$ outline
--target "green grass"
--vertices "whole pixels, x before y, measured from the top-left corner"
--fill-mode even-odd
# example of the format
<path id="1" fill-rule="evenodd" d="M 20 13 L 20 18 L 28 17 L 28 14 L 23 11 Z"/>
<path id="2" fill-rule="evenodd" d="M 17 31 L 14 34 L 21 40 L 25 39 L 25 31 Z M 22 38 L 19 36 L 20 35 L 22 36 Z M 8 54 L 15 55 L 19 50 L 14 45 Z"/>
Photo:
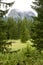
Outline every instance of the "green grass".
<path id="1" fill-rule="evenodd" d="M 6 42 L 12 42 L 12 45 L 9 47 L 12 48 L 13 51 L 18 50 L 24 48 L 26 48 L 28 44 L 29 45 L 31 46 L 33 43 L 29 40 L 25 43 L 23 43 L 19 40 L 9 40 Z"/>

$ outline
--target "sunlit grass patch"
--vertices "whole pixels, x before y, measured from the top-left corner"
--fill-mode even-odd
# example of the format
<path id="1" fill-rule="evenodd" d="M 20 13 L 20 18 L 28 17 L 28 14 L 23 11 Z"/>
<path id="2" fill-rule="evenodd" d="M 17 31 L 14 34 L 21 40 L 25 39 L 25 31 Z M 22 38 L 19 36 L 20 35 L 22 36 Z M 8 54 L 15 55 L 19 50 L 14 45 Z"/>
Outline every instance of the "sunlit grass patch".
<path id="1" fill-rule="evenodd" d="M 25 43 L 22 43 L 20 39 L 18 40 L 7 40 L 7 42 L 11 42 L 12 43 L 11 46 L 8 47 L 11 48 L 12 51 L 14 51 L 24 48 L 25 48 L 29 45 L 30 47 L 33 43 L 29 40 Z"/>

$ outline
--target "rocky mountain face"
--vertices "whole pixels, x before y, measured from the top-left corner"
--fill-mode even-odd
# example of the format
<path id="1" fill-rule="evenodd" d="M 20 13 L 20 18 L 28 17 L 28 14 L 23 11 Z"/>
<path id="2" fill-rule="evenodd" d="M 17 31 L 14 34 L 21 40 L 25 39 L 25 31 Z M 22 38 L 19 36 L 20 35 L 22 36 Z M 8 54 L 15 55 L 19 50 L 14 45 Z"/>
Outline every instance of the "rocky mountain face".
<path id="1" fill-rule="evenodd" d="M 8 15 L 8 17 L 12 17 L 16 19 L 20 18 L 23 19 L 25 17 L 29 19 L 33 16 L 35 16 L 35 15 L 32 11 L 26 12 L 21 12 L 15 9 L 12 9 Z"/>

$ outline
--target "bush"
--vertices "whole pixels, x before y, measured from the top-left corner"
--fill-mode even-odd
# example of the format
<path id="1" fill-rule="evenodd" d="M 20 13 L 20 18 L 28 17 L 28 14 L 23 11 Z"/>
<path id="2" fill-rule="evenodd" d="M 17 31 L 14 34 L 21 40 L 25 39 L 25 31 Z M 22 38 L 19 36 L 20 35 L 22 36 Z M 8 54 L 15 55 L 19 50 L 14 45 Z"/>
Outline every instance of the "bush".
<path id="1" fill-rule="evenodd" d="M 0 65 L 2 64 L 3 65 L 43 65 L 43 52 L 42 54 L 38 54 L 40 53 L 35 49 L 33 51 L 29 45 L 27 48 L 23 49 L 20 51 L 16 53 L 6 53 L 4 54 L 0 53 Z"/>

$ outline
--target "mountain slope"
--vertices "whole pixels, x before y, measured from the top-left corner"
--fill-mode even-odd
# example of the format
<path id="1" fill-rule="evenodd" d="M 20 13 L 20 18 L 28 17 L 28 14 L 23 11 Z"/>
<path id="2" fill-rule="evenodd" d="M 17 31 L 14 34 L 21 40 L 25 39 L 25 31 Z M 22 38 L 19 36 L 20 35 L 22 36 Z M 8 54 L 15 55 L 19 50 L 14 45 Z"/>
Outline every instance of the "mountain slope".
<path id="1" fill-rule="evenodd" d="M 15 9 L 12 9 L 8 15 L 8 17 L 12 17 L 16 19 L 19 18 L 23 19 L 24 17 L 29 18 L 33 17 L 31 16 L 35 16 L 35 15 L 32 11 L 26 12 L 21 12 Z"/>

